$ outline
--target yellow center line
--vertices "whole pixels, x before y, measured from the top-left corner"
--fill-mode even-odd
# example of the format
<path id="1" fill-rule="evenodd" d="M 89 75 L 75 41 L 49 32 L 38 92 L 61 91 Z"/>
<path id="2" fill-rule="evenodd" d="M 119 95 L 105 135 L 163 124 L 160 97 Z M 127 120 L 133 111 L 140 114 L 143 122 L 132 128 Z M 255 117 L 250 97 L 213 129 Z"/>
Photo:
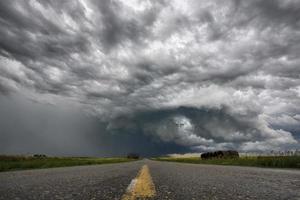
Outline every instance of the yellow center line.
<path id="1" fill-rule="evenodd" d="M 149 169 L 147 165 L 144 165 L 139 172 L 137 177 L 134 179 L 132 181 L 129 186 L 128 185 L 127 192 L 122 196 L 122 200 L 134 200 L 137 198 L 150 198 L 155 196 L 156 194 L 155 187 L 152 180 Z"/>

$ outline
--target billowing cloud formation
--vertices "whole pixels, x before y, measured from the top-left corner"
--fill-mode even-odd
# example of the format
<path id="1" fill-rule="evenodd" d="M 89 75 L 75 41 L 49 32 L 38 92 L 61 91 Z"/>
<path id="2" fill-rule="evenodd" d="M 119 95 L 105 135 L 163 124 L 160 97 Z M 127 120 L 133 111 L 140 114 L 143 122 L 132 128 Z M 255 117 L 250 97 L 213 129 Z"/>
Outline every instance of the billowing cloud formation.
<path id="1" fill-rule="evenodd" d="M 49 104 L 57 106 L 66 105 L 79 108 L 89 115 L 97 117 L 103 125 L 102 131 L 114 134 L 124 131 L 142 135 L 160 141 L 171 143 L 196 151 L 221 148 L 233 148 L 248 151 L 295 148 L 299 147 L 300 113 L 300 18 L 300 3 L 296 0 L 282 1 L 278 0 L 184 1 L 179 0 L 167 1 L 119 1 L 115 0 L 95 1 L 14 1 L 0 2 L 0 92 L 2 96 L 19 94 L 38 103 Z"/>

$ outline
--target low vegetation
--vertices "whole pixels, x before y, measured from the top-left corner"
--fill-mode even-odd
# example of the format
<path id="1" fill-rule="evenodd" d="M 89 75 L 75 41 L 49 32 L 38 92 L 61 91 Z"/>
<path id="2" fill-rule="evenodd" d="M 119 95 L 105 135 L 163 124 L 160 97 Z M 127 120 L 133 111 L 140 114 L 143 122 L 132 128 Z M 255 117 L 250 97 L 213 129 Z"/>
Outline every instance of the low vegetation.
<path id="1" fill-rule="evenodd" d="M 43 155 L 25 156 L 14 156 L 0 155 L 0 172 L 3 171 L 17 170 L 26 169 L 47 168 L 58 167 L 74 166 L 81 165 L 89 165 L 100 164 L 115 163 L 126 162 L 135 160 L 137 159 L 127 158 L 104 158 L 82 157 L 47 157 Z"/>
<path id="2" fill-rule="evenodd" d="M 206 164 L 228 165 L 249 166 L 264 167 L 285 168 L 299 168 L 300 170 L 300 156 L 258 156 L 254 157 L 244 157 L 229 159 L 216 158 L 214 159 L 202 159 L 198 157 L 182 157 L 178 158 L 174 157 L 163 157 L 155 158 L 154 160 L 162 161 L 179 162 L 185 163 Z"/>

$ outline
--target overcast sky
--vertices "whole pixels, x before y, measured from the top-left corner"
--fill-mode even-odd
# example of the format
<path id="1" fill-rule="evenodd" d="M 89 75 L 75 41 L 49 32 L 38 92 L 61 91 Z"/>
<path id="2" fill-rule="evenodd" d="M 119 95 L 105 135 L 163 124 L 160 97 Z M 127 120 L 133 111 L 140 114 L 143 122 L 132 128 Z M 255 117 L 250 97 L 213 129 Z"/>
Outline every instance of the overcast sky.
<path id="1" fill-rule="evenodd" d="M 140 0 L 65 0 L 55 1 L 31 0 L 25 1 L 7 0 L 0 2 L 0 153 L 42 153 L 60 155 L 98 155 L 105 156 L 125 154 L 132 151 L 147 155 L 155 155 L 171 153 L 199 152 L 218 149 L 236 149 L 240 151 L 262 151 L 300 149 L 300 0 L 187 0 L 144 1 Z"/>

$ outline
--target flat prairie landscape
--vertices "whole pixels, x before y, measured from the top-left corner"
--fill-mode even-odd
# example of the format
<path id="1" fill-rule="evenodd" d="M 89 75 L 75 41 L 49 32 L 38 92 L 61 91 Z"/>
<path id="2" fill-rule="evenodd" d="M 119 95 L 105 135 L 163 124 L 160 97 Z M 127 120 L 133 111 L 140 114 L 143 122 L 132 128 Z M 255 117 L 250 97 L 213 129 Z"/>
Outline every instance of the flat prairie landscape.
<path id="1" fill-rule="evenodd" d="M 0 0 L 0 200 L 209 200 L 300 200 L 300 0 Z"/>
<path id="2" fill-rule="evenodd" d="M 185 163 L 204 164 L 228 165 L 247 166 L 263 167 L 280 168 L 291 168 L 300 169 L 300 156 L 250 156 L 248 157 L 244 157 L 233 159 L 210 159 L 204 160 L 198 157 L 183 157 L 179 158 L 175 157 L 165 157 L 154 158 L 152 159 L 160 161 L 179 162 Z"/>
<path id="3" fill-rule="evenodd" d="M 117 158 L 119 157 L 113 158 L 107 158 L 85 157 L 44 157 L 22 156 L 7 156 L 4 155 L 0 156 L 0 172 L 3 171 L 17 170 L 30 169 L 44 168 L 61 167 L 71 166 L 84 165 L 88 165 L 103 164 L 112 163 L 127 162 L 135 160 L 136 159 L 121 158 L 123 157 Z"/>

